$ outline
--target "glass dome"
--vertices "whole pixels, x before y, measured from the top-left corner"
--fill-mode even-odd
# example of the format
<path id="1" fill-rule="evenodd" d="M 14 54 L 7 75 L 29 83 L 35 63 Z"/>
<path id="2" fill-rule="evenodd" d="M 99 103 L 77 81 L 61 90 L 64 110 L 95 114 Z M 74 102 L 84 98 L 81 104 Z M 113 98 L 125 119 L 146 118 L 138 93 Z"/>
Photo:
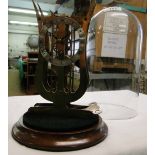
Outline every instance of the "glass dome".
<path id="1" fill-rule="evenodd" d="M 110 91 L 119 90 L 123 90 L 127 92 L 128 96 L 135 98 L 135 101 L 130 102 L 136 102 L 136 98 L 139 93 L 139 88 L 140 72 L 141 64 L 142 42 L 143 36 L 142 27 L 137 17 L 131 12 L 122 8 L 118 7 L 110 7 L 102 10 L 93 16 L 90 22 L 88 31 L 87 44 L 87 56 L 89 72 L 90 80 L 90 87 L 87 89 L 90 91 L 101 91 L 101 90 L 105 91 L 110 90 Z M 121 101 L 118 100 L 118 104 L 108 104 L 107 110 L 116 111 L 115 113 L 116 115 L 111 116 L 107 115 L 108 119 L 122 119 L 131 118 L 137 115 L 136 109 L 131 109 L 127 106 L 122 106 Z M 106 111 L 105 104 L 104 109 L 106 113 Z M 120 112 L 123 114 L 120 117 Z M 121 100 L 121 95 L 119 99 Z M 104 102 L 104 99 L 101 101 Z M 118 112 L 118 116 L 116 113 Z"/>

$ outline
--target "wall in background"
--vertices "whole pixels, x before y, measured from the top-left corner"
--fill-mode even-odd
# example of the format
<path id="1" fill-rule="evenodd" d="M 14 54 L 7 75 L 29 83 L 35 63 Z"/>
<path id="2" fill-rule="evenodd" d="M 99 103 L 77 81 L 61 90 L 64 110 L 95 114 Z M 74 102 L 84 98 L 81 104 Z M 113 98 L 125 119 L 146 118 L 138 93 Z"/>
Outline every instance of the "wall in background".
<path id="1" fill-rule="evenodd" d="M 17 57 L 25 55 L 27 55 L 27 51 L 28 52 L 32 50 L 27 46 L 27 40 L 29 36 L 35 34 L 35 35 L 38 34 L 38 28 L 37 26 L 19 25 L 13 24 L 9 24 L 8 27 L 8 54 L 9 58 Z M 14 21 L 28 22 L 37 23 L 36 15 L 32 16 L 16 14 L 9 14 L 8 19 Z"/>
<path id="2" fill-rule="evenodd" d="M 15 57 L 27 55 L 27 52 L 30 51 L 30 48 L 26 45 L 28 37 L 30 36 L 30 34 L 14 33 L 9 33 L 8 36 L 8 48 L 9 52 L 8 50 L 9 54 L 8 52 L 9 55 L 7 56 L 11 57 Z"/>

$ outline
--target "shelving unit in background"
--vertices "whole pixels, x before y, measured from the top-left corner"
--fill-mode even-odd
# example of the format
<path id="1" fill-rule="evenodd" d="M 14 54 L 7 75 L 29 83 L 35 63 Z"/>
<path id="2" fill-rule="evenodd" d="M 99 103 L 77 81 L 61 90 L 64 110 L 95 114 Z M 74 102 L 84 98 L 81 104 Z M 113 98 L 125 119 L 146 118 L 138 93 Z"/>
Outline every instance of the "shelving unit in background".
<path id="1" fill-rule="evenodd" d="M 28 52 L 28 57 L 27 66 L 26 81 L 26 93 L 29 94 L 37 94 L 37 90 L 35 85 L 36 69 L 38 61 L 38 52 Z"/>

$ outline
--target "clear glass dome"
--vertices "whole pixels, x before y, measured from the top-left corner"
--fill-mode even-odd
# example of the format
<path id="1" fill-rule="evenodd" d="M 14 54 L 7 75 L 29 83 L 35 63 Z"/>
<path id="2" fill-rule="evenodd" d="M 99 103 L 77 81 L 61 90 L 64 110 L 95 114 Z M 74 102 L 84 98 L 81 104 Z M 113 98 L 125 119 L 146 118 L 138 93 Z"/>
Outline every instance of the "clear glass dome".
<path id="1" fill-rule="evenodd" d="M 132 95 L 135 100 L 131 102 L 136 102 L 136 97 L 139 93 L 139 88 L 140 72 L 141 64 L 142 42 L 143 36 L 142 27 L 139 21 L 135 15 L 129 11 L 119 7 L 110 7 L 102 10 L 92 17 L 89 27 L 87 41 L 87 57 L 89 70 L 90 82 L 90 87 L 87 89 L 90 91 L 98 91 L 105 90 L 103 91 L 111 90 L 109 91 L 118 90 L 123 90 L 128 91 L 129 96 Z M 109 119 L 120 119 L 131 118 L 137 115 L 135 110 L 131 109 L 127 106 L 123 106 L 119 100 L 118 104 L 106 104 L 108 105 L 107 109 L 109 110 L 116 111 L 115 116 L 108 116 Z M 106 112 L 106 107 L 104 104 L 104 109 Z M 120 116 L 120 111 L 122 111 L 122 116 Z M 118 110 L 118 115 L 116 114 Z M 115 107 L 111 107 L 115 105 Z M 121 101 L 121 95 L 120 98 Z M 104 103 L 104 97 L 103 100 Z"/>

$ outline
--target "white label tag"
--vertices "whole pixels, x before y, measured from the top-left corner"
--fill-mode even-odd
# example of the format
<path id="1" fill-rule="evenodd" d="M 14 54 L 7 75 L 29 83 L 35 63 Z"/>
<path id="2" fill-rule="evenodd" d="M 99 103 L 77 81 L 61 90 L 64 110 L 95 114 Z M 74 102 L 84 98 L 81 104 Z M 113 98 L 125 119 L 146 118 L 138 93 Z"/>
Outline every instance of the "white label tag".
<path id="1" fill-rule="evenodd" d="M 103 33 L 102 44 L 102 48 L 101 57 L 108 57 L 121 58 L 125 58 L 126 44 L 127 39 L 127 35 L 117 34 Z"/>
<path id="2" fill-rule="evenodd" d="M 116 12 L 107 12 L 105 15 L 103 31 L 102 44 L 102 49 L 101 56 L 104 57 L 124 58 L 125 58 L 126 48 L 127 37 L 128 29 L 128 15 L 122 12 L 118 12 L 114 11 Z"/>
<path id="3" fill-rule="evenodd" d="M 112 33 L 127 34 L 128 32 L 128 17 L 125 13 L 121 12 L 107 12 L 105 15 L 104 24 L 103 31 L 106 32 Z"/>

